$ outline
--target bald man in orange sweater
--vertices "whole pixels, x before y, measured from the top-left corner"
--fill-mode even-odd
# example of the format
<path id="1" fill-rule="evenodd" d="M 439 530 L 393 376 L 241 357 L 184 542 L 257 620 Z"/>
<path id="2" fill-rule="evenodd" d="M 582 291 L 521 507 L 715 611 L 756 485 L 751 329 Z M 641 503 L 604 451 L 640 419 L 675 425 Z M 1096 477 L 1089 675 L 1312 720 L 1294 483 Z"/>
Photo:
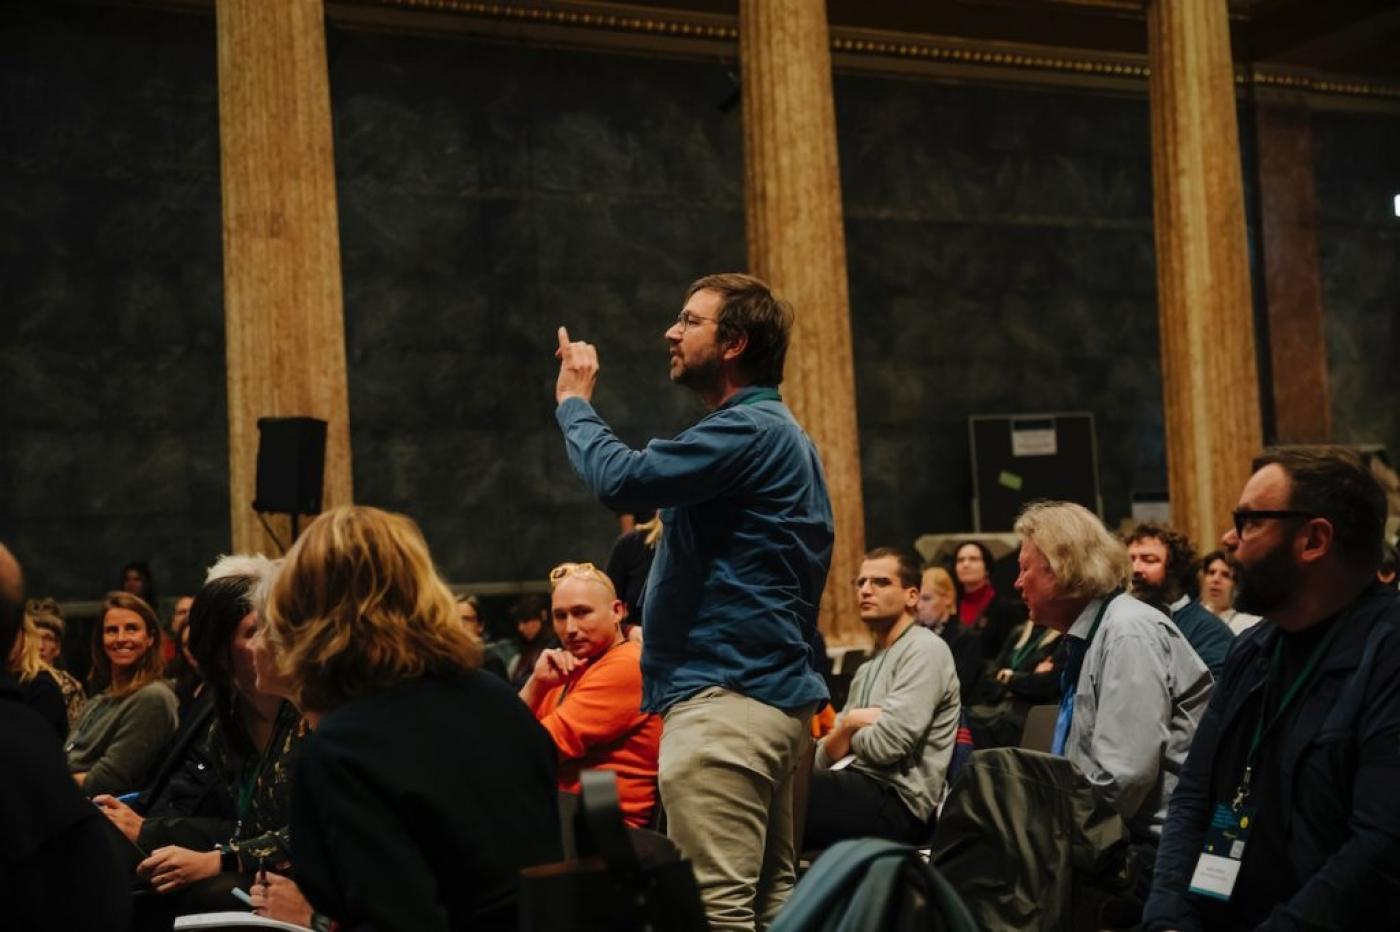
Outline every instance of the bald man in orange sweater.
<path id="1" fill-rule="evenodd" d="M 648 823 L 656 802 L 656 773 L 662 725 L 660 716 L 642 713 L 641 644 L 624 639 L 621 626 L 624 610 L 611 580 L 590 563 L 563 563 L 551 572 L 552 599 L 551 617 L 563 648 L 544 650 L 519 695 L 551 735 L 559 751 L 559 789 L 578 794 L 580 772 L 585 769 L 609 769 L 617 774 L 619 798 L 624 819 L 629 826 L 642 827 Z"/>

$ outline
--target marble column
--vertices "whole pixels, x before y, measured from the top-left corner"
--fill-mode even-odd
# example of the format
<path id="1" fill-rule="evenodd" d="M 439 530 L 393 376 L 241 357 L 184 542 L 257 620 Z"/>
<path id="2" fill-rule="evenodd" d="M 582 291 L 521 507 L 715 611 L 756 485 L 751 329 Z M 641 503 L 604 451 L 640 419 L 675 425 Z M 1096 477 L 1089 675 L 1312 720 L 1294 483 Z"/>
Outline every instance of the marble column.
<path id="1" fill-rule="evenodd" d="M 1225 528 L 1262 440 L 1236 106 L 1226 0 L 1148 0 L 1151 127 L 1155 200 L 1154 215 L 1168 479 L 1173 523 L 1206 550 L 1214 545 Z"/>
<path id="2" fill-rule="evenodd" d="M 1279 443 L 1326 443 L 1330 436 L 1330 400 L 1317 227 L 1310 113 L 1305 97 L 1299 92 L 1260 89 L 1254 99 L 1259 205 L 1274 419 L 1270 435 Z"/>
<path id="3" fill-rule="evenodd" d="M 821 613 L 822 632 L 834 644 L 869 640 L 859 620 L 853 584 L 864 548 L 864 520 L 855 401 L 850 316 L 828 25 L 825 0 L 740 0 L 739 22 L 744 134 L 747 236 L 749 267 L 795 307 L 796 323 L 785 372 L 784 396 L 819 449 L 824 464 L 836 520 L 836 547 Z"/>
<path id="4" fill-rule="evenodd" d="M 222 0 L 216 5 L 219 86 L 232 548 L 277 552 L 250 506 L 254 496 L 259 416 L 311 416 L 328 421 L 323 508 L 351 502 L 352 493 L 341 276 L 323 0 Z M 287 541 L 290 519 L 281 519 L 278 537 Z"/>

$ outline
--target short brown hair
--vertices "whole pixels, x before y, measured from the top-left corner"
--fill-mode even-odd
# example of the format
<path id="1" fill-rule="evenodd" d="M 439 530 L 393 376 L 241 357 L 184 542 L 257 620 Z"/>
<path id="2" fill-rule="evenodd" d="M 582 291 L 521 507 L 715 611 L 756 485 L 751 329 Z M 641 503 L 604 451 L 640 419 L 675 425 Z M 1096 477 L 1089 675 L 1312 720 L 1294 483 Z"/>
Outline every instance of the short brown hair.
<path id="1" fill-rule="evenodd" d="M 758 278 L 742 273 L 719 273 L 705 276 L 694 281 L 686 291 L 686 301 L 700 290 L 714 291 L 721 297 L 717 320 L 717 336 L 720 343 L 732 342 L 742 336 L 747 337 L 747 346 L 738 361 L 738 369 L 750 385 L 777 387 L 782 381 L 785 362 L 794 317 L 791 305 L 775 296 L 769 286 Z"/>
<path id="2" fill-rule="evenodd" d="M 1357 451 L 1337 446 L 1312 446 L 1269 449 L 1253 460 L 1252 469 L 1256 472 L 1269 465 L 1279 465 L 1290 478 L 1288 508 L 1325 518 L 1332 525 L 1337 553 L 1357 570 L 1373 574 L 1381 563 L 1387 508 L 1386 494 Z"/>
<path id="3" fill-rule="evenodd" d="M 897 562 L 899 578 L 901 588 L 921 589 L 921 572 L 918 564 L 910 554 L 897 548 L 887 547 L 879 547 L 865 553 L 862 560 L 867 561 L 893 557 Z"/>
<path id="4" fill-rule="evenodd" d="M 103 629 L 107 612 L 113 609 L 129 610 L 140 616 L 151 639 L 151 645 L 137 663 L 130 682 L 120 691 L 113 689 L 112 696 L 119 697 L 129 695 L 160 679 L 164 670 L 162 650 L 162 632 L 156 613 L 142 597 L 123 591 L 111 591 L 104 596 L 102 612 L 93 628 L 92 643 L 92 665 L 88 680 L 95 694 L 111 686 L 111 665 L 103 646 Z"/>
<path id="5" fill-rule="evenodd" d="M 403 681 L 425 675 L 449 675 L 477 666 L 481 649 L 460 624 L 453 596 L 433 566 L 427 545 L 416 523 L 408 517 L 365 506 L 341 506 L 315 519 L 288 553 L 265 606 L 266 635 L 280 672 L 293 682 L 298 706 L 317 712 L 327 712 L 360 695 L 381 691 Z"/>
<path id="6" fill-rule="evenodd" d="M 1124 538 L 1124 543 L 1130 545 L 1143 540 L 1156 540 L 1162 543 L 1166 550 L 1166 579 L 1184 591 L 1190 586 L 1199 568 L 1194 547 L 1186 535 L 1173 528 L 1153 522 L 1137 524 Z"/>

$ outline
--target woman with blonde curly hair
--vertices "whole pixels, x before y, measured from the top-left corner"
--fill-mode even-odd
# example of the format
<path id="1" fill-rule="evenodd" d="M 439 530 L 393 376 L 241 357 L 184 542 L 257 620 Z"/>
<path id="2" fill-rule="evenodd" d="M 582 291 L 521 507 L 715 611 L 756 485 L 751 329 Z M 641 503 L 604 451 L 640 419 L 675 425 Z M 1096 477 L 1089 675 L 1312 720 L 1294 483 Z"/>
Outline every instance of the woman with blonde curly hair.
<path id="1" fill-rule="evenodd" d="M 295 840 L 297 884 L 314 910 L 347 926 L 390 930 L 453 929 L 515 929 L 517 872 L 525 866 L 559 859 L 554 743 L 504 682 L 476 670 L 481 649 L 459 622 L 452 594 L 434 569 L 426 543 L 412 519 L 373 508 L 347 505 L 322 515 L 298 538 L 271 588 L 255 647 L 260 688 L 281 690 L 296 702 L 314 725 L 293 780 L 291 837 Z M 260 911 L 288 901 L 291 882 L 275 876 L 252 891 Z"/>
<path id="2" fill-rule="evenodd" d="M 86 703 L 65 749 L 71 773 L 87 795 L 120 794 L 139 789 L 177 727 L 177 698 L 162 678 L 161 628 L 154 611 L 143 599 L 130 593 L 114 591 L 105 596 L 101 621 L 94 626 L 92 643 L 93 665 L 89 680 L 96 694 Z"/>
<path id="3" fill-rule="evenodd" d="M 76 725 L 86 694 L 79 680 L 63 668 L 62 651 L 66 625 L 61 609 L 52 597 L 28 600 L 25 609 L 26 617 L 33 623 L 37 637 L 39 658 L 47 667 L 56 680 L 61 691 L 66 711 L 68 729 Z"/>
<path id="4" fill-rule="evenodd" d="M 38 628 L 27 611 L 8 658 L 8 671 L 17 681 L 25 705 L 37 713 L 55 729 L 60 741 L 67 737 L 69 725 L 63 694 L 55 671 L 41 656 L 41 640 Z"/>

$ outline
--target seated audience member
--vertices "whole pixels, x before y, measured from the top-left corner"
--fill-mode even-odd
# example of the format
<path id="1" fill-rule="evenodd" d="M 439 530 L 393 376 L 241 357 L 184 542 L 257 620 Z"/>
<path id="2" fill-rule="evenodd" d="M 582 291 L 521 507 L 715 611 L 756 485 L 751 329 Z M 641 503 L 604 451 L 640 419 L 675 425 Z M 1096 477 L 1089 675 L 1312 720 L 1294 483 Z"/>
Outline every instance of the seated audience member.
<path id="1" fill-rule="evenodd" d="M 195 750 L 208 782 L 200 787 L 183 787 L 185 794 L 159 794 L 146 818 L 109 795 L 93 799 L 124 834 L 151 855 L 138 868 L 156 893 L 174 896 L 143 899 L 139 927 L 155 927 L 159 915 L 167 927 L 175 914 L 242 907 L 228 892 L 234 886 L 245 887 L 258 867 L 287 870 L 291 860 L 287 828 L 290 818 L 291 777 L 306 727 L 295 707 L 280 696 L 258 690 L 250 644 L 258 624 L 254 595 L 276 569 L 265 557 L 239 555 L 221 558 L 211 570 L 191 609 L 188 627 L 191 647 L 200 668 L 207 674 L 213 714 Z"/>
<path id="2" fill-rule="evenodd" d="M 941 634 L 952 616 L 956 600 L 956 590 L 951 577 L 946 570 L 938 566 L 930 566 L 923 571 L 916 619 L 919 624 L 931 630 L 936 634 Z"/>
<path id="3" fill-rule="evenodd" d="M 634 827 L 646 827 L 655 806 L 657 762 L 662 724 L 659 716 L 642 713 L 641 645 L 624 639 L 621 625 L 625 610 L 609 578 L 589 563 L 562 563 L 551 571 L 553 629 L 565 648 L 544 650 L 519 695 L 555 741 L 559 758 L 559 789 L 578 795 L 580 771 L 588 768 L 615 771 L 620 805 L 626 823 Z"/>
<path id="4" fill-rule="evenodd" d="M 68 778 L 64 758 L 50 726 L 23 704 L 13 683 L 0 676 L 0 824 L 0 900 L 3 904 L 3 928 L 18 930 L 92 930 L 96 932 L 127 932 L 131 908 L 128 881 L 99 813 Z M 8 656 L 25 615 L 21 569 L 7 549 L 0 543 L 0 651 Z"/>
<path id="5" fill-rule="evenodd" d="M 95 692 L 85 705 L 65 747 L 70 771 L 86 795 L 119 794 L 139 790 L 176 730 L 178 701 L 162 677 L 161 630 L 153 609 L 139 597 L 126 592 L 111 592 L 104 598 L 102 619 L 93 627 L 91 686 Z"/>
<path id="6" fill-rule="evenodd" d="M 464 593 L 456 597 L 456 605 L 459 619 L 466 629 L 477 637 L 484 645 L 490 641 L 489 634 L 480 613 L 480 601 L 478 597 L 469 593 Z"/>
<path id="7" fill-rule="evenodd" d="M 136 596 L 141 599 L 154 609 L 159 603 L 154 578 L 149 564 L 142 559 L 125 564 L 120 573 L 117 590 Z"/>
<path id="8" fill-rule="evenodd" d="M 289 552 L 268 598 L 264 623 L 255 642 L 260 683 L 291 694 L 312 725 L 293 778 L 292 821 L 298 893 L 280 879 L 251 891 L 260 910 L 300 895 L 344 930 L 516 930 L 516 893 L 520 868 L 560 859 L 555 745 L 521 701 L 497 678 L 475 671 L 481 648 L 461 627 L 451 592 L 438 576 L 421 532 L 409 518 L 372 508 L 347 505 L 325 513 L 310 524 Z"/>
<path id="9" fill-rule="evenodd" d="M 64 698 L 54 671 L 41 658 L 41 644 L 38 628 L 26 614 L 8 657 L 7 670 L 18 686 L 25 705 L 34 711 L 52 727 L 60 743 L 67 737 L 69 726 Z"/>
<path id="10" fill-rule="evenodd" d="M 955 551 L 954 575 L 957 592 L 956 619 L 947 624 L 942 633 L 954 656 L 963 702 L 969 703 L 981 679 L 992 672 L 990 668 L 1011 630 L 1025 618 L 1024 607 L 998 595 L 991 581 L 991 573 L 995 561 L 988 547 L 980 542 L 968 541 L 959 545 Z"/>
<path id="11" fill-rule="evenodd" d="M 1061 679 L 1065 658 L 1065 642 L 1059 631 L 1028 621 L 1013 631 L 997 659 L 993 676 L 983 678 L 967 711 L 974 744 L 977 748 L 1017 747 L 1020 743 L 1029 709 L 1033 706 L 1058 702 L 1061 694 Z"/>
<path id="12" fill-rule="evenodd" d="M 614 543 L 606 563 L 605 573 L 614 583 L 626 609 L 624 621 L 624 636 L 631 637 L 634 630 L 640 635 L 643 600 L 646 582 L 663 528 L 659 511 L 636 516 L 636 525 L 622 533 Z"/>
<path id="13" fill-rule="evenodd" d="M 1293 448 L 1265 453 L 1256 459 L 1223 542 L 1238 560 L 1240 609 L 1261 614 L 1271 623 L 1250 629 L 1233 652 L 1214 692 L 1172 801 L 1144 923 L 1150 929 L 1394 929 L 1400 912 L 1400 801 L 1396 793 L 1400 756 L 1400 596 L 1376 581 L 1386 510 L 1384 492 L 1354 452 L 1339 448 Z"/>
<path id="14" fill-rule="evenodd" d="M 169 648 L 166 652 L 166 677 L 173 682 L 173 686 L 180 704 L 180 717 L 182 724 L 193 704 L 198 698 L 204 684 L 188 653 L 187 644 L 188 616 L 193 597 L 186 594 L 177 597 L 169 628 Z"/>
<path id="15" fill-rule="evenodd" d="M 1200 584 L 1201 588 L 1200 603 L 1226 623 L 1237 637 L 1262 619 L 1257 615 L 1238 611 L 1233 604 L 1238 568 L 1232 556 L 1225 550 L 1215 550 L 1205 556 L 1201 562 Z"/>
<path id="16" fill-rule="evenodd" d="M 1066 655 L 1063 696 L 1052 749 L 1072 762 L 1125 821 L 1133 842 L 1138 892 L 1144 897 L 1156 846 L 1179 772 L 1209 698 L 1212 680 L 1209 670 L 1172 621 L 1154 607 L 1123 593 L 1132 566 L 1122 543 L 1109 534 L 1097 517 L 1079 504 L 1043 501 L 1026 506 L 1013 527 L 1021 541 L 1020 570 L 1016 585 L 1035 620 L 1065 635 Z"/>
<path id="17" fill-rule="evenodd" d="M 824 848 L 844 838 L 875 836 L 916 844 L 928 838 L 930 820 L 941 797 L 957 733 L 961 706 L 952 655 L 945 643 L 914 620 L 920 592 L 920 573 L 912 557 L 892 548 L 878 548 L 865 555 L 856 584 L 861 617 L 874 638 L 874 654 L 856 669 L 846 709 L 839 715 L 834 729 L 817 747 L 809 791 L 805 845 Z"/>
<path id="18" fill-rule="evenodd" d="M 1233 643 L 1234 635 L 1227 625 L 1199 603 L 1192 600 L 1187 591 L 1196 574 L 1195 552 L 1189 540 L 1178 531 L 1164 526 L 1149 523 L 1137 525 L 1125 538 L 1132 569 L 1131 591 L 1135 597 L 1169 615 L 1194 649 L 1214 675 L 1218 676 Z"/>
<path id="19" fill-rule="evenodd" d="M 544 650 L 560 646 L 549 623 L 549 605 L 547 600 L 537 595 L 527 595 L 515 601 L 510 607 L 509 614 L 515 624 L 518 639 L 513 642 L 519 648 L 507 667 L 510 682 L 518 691 L 533 673 L 538 659 Z"/>
<path id="20" fill-rule="evenodd" d="M 26 605 L 26 615 L 36 628 L 39 641 L 39 655 L 57 681 L 63 698 L 69 729 L 75 724 L 86 697 L 81 683 L 63 668 L 62 648 L 66 624 L 58 605 L 53 598 L 31 599 Z"/>

